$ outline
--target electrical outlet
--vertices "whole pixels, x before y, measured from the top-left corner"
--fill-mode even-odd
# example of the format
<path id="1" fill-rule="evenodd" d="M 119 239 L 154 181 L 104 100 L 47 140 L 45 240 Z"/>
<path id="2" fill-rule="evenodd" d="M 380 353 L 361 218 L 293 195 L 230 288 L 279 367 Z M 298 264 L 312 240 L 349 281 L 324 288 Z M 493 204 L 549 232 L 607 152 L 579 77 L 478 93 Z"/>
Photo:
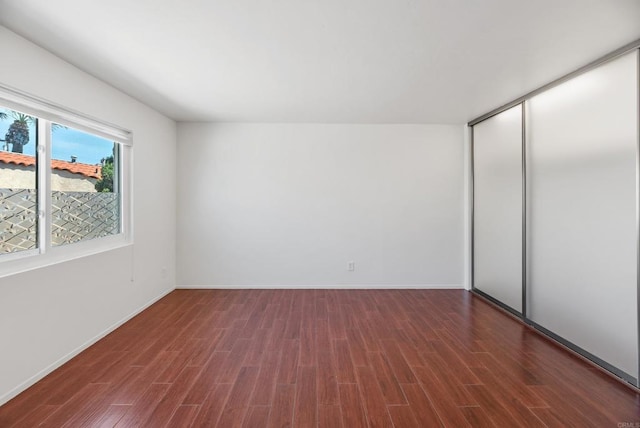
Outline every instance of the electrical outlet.
<path id="1" fill-rule="evenodd" d="M 162 267 L 161 270 L 161 275 L 162 279 L 167 279 L 168 277 L 168 269 L 166 267 Z"/>
<path id="2" fill-rule="evenodd" d="M 355 269 L 355 262 L 353 261 L 349 261 L 347 267 L 348 271 L 354 271 Z"/>

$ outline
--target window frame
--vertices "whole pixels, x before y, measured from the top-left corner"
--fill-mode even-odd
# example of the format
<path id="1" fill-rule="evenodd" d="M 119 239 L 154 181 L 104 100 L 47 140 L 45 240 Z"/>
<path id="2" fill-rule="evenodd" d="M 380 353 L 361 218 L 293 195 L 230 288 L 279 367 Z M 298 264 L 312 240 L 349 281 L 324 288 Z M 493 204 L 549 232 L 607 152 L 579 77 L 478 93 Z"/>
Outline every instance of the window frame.
<path id="1" fill-rule="evenodd" d="M 37 133 L 35 154 L 36 159 L 37 229 L 37 248 L 11 253 L 0 254 L 0 277 L 7 276 L 119 248 L 133 244 L 133 236 L 132 165 L 133 149 L 132 133 L 117 126 L 55 104 L 10 87 L 0 84 L 0 106 L 27 114 L 37 118 L 36 133 Z M 58 124 L 110 140 L 117 144 L 117 152 L 119 163 L 115 170 L 116 178 L 119 184 L 119 195 L 120 217 L 119 233 L 107 236 L 57 246 L 53 246 L 51 235 L 52 230 L 51 169 L 51 130 L 53 122 Z"/>

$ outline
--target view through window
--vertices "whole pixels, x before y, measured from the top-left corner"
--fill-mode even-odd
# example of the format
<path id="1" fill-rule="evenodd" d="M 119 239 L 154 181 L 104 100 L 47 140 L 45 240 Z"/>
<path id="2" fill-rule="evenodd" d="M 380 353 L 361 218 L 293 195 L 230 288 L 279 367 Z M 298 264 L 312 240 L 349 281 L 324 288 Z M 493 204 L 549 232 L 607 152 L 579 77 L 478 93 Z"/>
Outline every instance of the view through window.
<path id="1" fill-rule="evenodd" d="M 53 123 L 52 127 L 51 144 L 52 159 L 51 164 L 52 233 L 51 241 L 54 246 L 120 233 L 119 196 L 117 174 L 119 157 L 116 143 L 94 135 Z"/>
<path id="2" fill-rule="evenodd" d="M 37 120 L 31 116 L 14 110 L 0 108 L 0 249 L 0 253 L 15 252 L 34 249 L 38 247 L 38 228 L 37 181 L 36 177 L 37 165 L 36 149 L 37 145 Z"/>
<path id="3" fill-rule="evenodd" d="M 48 241 L 51 247 L 113 235 L 121 233 L 120 174 L 120 144 L 84 131 L 50 122 L 50 135 L 45 139 L 39 133 L 38 121 L 42 119 L 5 108 L 0 109 L 0 254 L 37 249 L 41 247 L 39 230 L 44 227 L 43 221 L 50 221 L 51 231 Z M 46 181 L 38 178 L 38 162 L 44 162 L 45 157 L 38 149 L 38 142 L 42 143 L 46 140 L 52 157 L 47 169 L 49 189 L 42 188 Z M 43 199 L 38 197 L 39 192 L 48 192 L 51 202 L 50 212 L 44 212 Z"/>

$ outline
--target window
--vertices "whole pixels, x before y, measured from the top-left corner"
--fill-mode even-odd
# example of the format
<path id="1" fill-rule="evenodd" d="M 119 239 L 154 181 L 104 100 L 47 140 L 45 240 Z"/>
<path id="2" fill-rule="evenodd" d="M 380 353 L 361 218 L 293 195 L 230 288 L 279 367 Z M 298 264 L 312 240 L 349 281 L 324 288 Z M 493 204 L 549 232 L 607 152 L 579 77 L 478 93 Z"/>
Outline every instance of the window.
<path id="1" fill-rule="evenodd" d="M 116 234 L 120 232 L 120 207 L 117 174 L 119 162 L 118 144 L 91 134 L 52 123 L 51 142 L 51 219 L 51 246 L 57 246 Z"/>
<path id="2" fill-rule="evenodd" d="M 38 215 L 36 170 L 37 172 L 36 140 L 37 136 L 36 132 L 37 120 L 26 114 L 10 109 L 0 109 L 0 142 L 2 146 L 0 153 L 0 254 L 36 249 L 38 245 Z"/>
<path id="3" fill-rule="evenodd" d="M 94 252 L 104 250 L 130 242 L 129 179 L 127 168 L 131 142 L 129 133 L 99 121 L 0 86 L 0 264 L 0 275 L 14 272 L 4 269 L 8 264 L 29 259 L 26 268 L 35 267 Z"/>

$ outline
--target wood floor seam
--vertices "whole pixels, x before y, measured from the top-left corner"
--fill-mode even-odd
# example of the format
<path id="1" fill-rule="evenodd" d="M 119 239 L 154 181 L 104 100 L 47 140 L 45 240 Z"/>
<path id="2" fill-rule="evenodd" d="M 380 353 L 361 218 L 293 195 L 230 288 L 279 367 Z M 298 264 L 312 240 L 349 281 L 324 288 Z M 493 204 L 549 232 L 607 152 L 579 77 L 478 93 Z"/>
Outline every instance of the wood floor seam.
<path id="1" fill-rule="evenodd" d="M 366 427 L 451 427 L 534 426 L 547 427 L 640 425 L 640 394 L 531 331 L 516 320 L 465 290 L 175 290 L 0 408 L 0 427 L 127 427 L 131 426 L 176 427 L 316 427 L 339 428 Z"/>

